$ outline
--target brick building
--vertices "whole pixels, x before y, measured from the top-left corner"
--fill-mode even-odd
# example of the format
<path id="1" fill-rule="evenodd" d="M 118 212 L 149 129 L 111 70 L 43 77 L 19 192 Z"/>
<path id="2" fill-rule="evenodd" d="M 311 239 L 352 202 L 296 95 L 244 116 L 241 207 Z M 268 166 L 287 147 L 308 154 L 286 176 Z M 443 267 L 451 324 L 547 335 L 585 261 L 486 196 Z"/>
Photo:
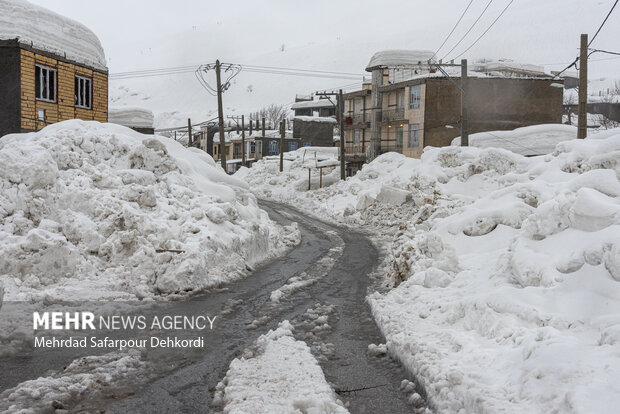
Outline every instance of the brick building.
<path id="1" fill-rule="evenodd" d="M 22 0 L 0 3 L 0 136 L 8 133 L 37 131 L 50 124 L 69 119 L 94 120 L 107 123 L 108 117 L 108 72 L 102 47 L 96 36 L 85 26 L 45 9 Z"/>

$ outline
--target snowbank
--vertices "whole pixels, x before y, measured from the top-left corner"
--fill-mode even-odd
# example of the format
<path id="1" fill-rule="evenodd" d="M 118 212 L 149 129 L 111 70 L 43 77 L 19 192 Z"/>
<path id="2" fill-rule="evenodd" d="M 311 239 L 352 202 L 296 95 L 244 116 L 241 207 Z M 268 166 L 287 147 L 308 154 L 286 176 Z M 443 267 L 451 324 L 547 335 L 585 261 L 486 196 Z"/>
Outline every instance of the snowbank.
<path id="1" fill-rule="evenodd" d="M 109 107 L 108 116 L 108 122 L 128 127 L 143 128 L 154 128 L 154 116 L 151 110 L 145 108 L 135 107 L 127 107 Z"/>
<path id="2" fill-rule="evenodd" d="M 494 131 L 477 133 L 469 136 L 469 145 L 481 148 L 503 148 L 518 154 L 528 156 L 549 154 L 553 151 L 558 143 L 570 140 L 575 139 L 577 134 L 577 128 L 573 126 L 560 124 L 545 124 L 519 128 L 509 131 Z M 452 146 L 460 146 L 460 136 L 452 140 Z"/>
<path id="3" fill-rule="evenodd" d="M 224 405 L 223 413 L 270 413 L 275 414 L 302 413 L 329 413 L 333 414 L 348 413 L 327 382 L 321 369 L 305 342 L 294 340 L 291 323 L 283 321 L 277 329 L 259 337 L 253 349 L 247 350 L 241 358 L 233 360 L 225 377 L 218 385 L 214 399 L 214 405 Z"/>
<path id="4" fill-rule="evenodd" d="M 570 412 L 607 413 L 620 403 L 620 393 L 615 385 L 620 370 L 620 196 L 620 130 L 596 133 L 587 139 L 562 141 L 548 155 L 530 158 L 499 148 L 453 147 L 428 149 L 419 161 L 393 153 L 383 154 L 352 177 L 320 190 L 308 191 L 294 181 L 308 175 L 296 159 L 290 162 L 282 175 L 268 164 L 256 164 L 245 177 L 256 193 L 287 201 L 323 217 L 327 216 L 344 223 L 365 225 L 394 238 L 388 250 L 387 271 L 391 287 L 387 293 L 374 293 L 369 299 L 376 319 L 387 340 L 387 351 L 404 364 L 427 390 L 429 405 L 441 413 L 468 412 Z"/>
<path id="5" fill-rule="evenodd" d="M 96 69 L 107 71 L 105 55 L 99 39 L 92 31 L 82 24 L 39 6 L 23 0 L 0 0 L 0 40 L 6 40 L 17 39 L 21 43 L 65 58 Z"/>
<path id="6" fill-rule="evenodd" d="M 5 300 L 69 299 L 146 298 L 196 291 L 247 275 L 246 267 L 279 253 L 291 242 L 257 205 L 246 184 L 223 173 L 206 153 L 196 149 L 188 149 L 170 139 L 140 134 L 127 128 L 111 124 L 73 120 L 52 125 L 36 133 L 6 135 L 0 139 L 0 282 L 5 284 Z"/>

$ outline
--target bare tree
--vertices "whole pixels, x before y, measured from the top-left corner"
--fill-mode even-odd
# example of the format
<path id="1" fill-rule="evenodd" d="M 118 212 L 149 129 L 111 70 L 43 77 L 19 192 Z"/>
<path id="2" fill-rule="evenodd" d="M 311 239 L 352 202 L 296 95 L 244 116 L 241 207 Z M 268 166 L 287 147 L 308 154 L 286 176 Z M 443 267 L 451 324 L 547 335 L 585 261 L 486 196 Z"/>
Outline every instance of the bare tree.
<path id="1" fill-rule="evenodd" d="M 279 104 L 272 104 L 263 108 L 259 112 L 260 118 L 264 117 L 269 125 L 273 128 L 277 128 L 281 120 L 288 117 L 288 110 L 285 105 Z"/>

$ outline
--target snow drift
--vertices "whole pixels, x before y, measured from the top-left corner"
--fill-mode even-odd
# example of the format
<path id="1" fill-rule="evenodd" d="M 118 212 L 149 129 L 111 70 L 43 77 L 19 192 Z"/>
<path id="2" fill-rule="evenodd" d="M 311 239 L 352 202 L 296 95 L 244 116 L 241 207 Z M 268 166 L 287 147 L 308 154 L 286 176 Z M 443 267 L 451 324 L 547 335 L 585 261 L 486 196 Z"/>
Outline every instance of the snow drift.
<path id="1" fill-rule="evenodd" d="M 43 297 L 68 299 L 147 298 L 199 290 L 244 276 L 247 268 L 295 242 L 296 233 L 282 238 L 282 232 L 257 205 L 256 199 L 247 189 L 247 184 L 224 174 L 207 154 L 197 149 L 188 149 L 173 141 L 162 137 L 143 135 L 121 126 L 74 120 L 52 125 L 36 133 L 6 135 L 0 139 L 0 284 L 4 282 L 5 300 L 36 300 Z"/>

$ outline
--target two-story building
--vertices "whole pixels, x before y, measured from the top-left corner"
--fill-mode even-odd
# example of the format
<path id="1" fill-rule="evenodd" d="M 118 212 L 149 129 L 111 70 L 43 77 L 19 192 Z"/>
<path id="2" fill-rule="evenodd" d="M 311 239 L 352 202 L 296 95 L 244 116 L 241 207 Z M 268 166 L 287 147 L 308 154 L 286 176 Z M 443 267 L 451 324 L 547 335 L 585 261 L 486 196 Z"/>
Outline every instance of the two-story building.
<path id="1" fill-rule="evenodd" d="M 108 73 L 104 52 L 100 42 L 96 35 L 84 25 L 23 0 L 0 1 L 0 136 L 10 133 L 36 131 L 50 124 L 69 119 L 96 120 L 105 123 L 108 119 Z"/>

